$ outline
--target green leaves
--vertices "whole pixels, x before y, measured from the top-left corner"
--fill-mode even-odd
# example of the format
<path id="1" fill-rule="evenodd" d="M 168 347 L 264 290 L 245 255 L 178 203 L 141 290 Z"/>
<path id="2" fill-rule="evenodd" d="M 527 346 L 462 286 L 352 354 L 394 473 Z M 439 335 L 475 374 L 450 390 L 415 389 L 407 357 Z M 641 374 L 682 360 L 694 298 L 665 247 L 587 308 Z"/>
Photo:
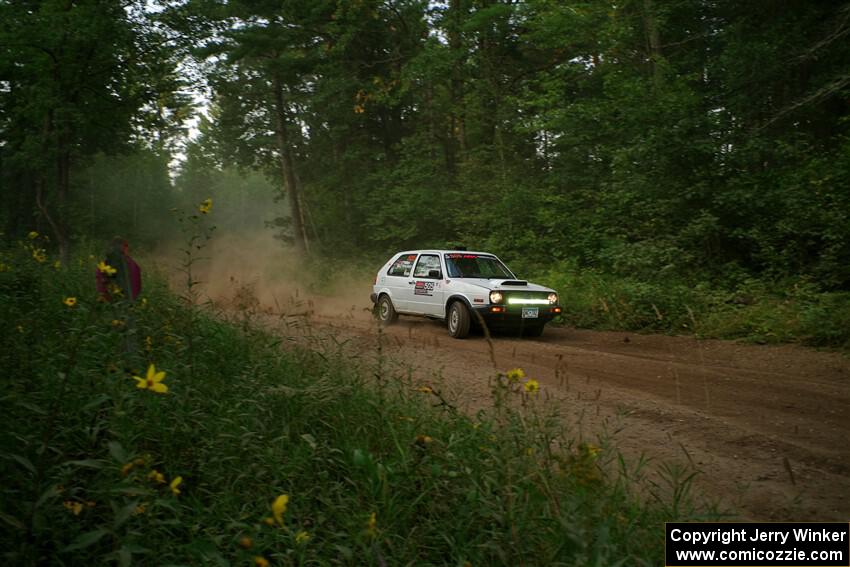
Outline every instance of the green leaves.
<path id="1" fill-rule="evenodd" d="M 75 539 L 73 543 L 61 549 L 61 552 L 65 553 L 85 549 L 95 544 L 105 536 L 110 533 L 108 529 L 99 528 L 80 535 Z"/>

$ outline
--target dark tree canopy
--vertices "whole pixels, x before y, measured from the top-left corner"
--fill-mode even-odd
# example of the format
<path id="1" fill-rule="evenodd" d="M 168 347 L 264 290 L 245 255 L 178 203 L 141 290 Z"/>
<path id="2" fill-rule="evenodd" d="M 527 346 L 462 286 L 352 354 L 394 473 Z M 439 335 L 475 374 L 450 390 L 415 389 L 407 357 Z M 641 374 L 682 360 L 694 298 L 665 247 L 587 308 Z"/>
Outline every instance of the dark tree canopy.
<path id="1" fill-rule="evenodd" d="M 807 276 L 826 289 L 850 288 L 850 3 L 820 1 L 720 3 L 701 0 L 626 0 L 619 3 L 485 0 L 216 1 L 127 3 L 48 0 L 0 4 L 2 170 L 8 232 L 21 234 L 35 217 L 70 238 L 76 217 L 66 201 L 91 156 L 128 149 L 153 152 L 167 165 L 191 105 L 183 90 L 183 70 L 192 68 L 210 93 L 203 133 L 184 153 L 180 176 L 200 196 L 204 177 L 234 166 L 264 174 L 286 204 L 275 223 L 283 237 L 305 252 L 356 254 L 461 242 L 519 258 L 546 256 L 585 268 L 643 278 Z"/>

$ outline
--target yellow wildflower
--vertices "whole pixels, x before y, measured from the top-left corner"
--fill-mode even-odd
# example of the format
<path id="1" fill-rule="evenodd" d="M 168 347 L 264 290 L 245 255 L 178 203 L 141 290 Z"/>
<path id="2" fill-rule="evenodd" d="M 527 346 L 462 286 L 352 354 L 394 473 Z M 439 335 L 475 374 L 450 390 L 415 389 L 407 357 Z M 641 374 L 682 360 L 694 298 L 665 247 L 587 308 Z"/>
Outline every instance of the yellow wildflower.
<path id="1" fill-rule="evenodd" d="M 73 297 L 66 297 L 63 301 L 64 304 L 69 307 L 74 307 L 77 303 L 77 298 L 72 296 Z"/>
<path id="2" fill-rule="evenodd" d="M 305 531 L 300 531 L 296 533 L 295 540 L 296 544 L 300 544 L 305 543 L 309 540 L 311 536 Z"/>
<path id="3" fill-rule="evenodd" d="M 585 454 L 591 458 L 596 458 L 599 453 L 601 452 L 601 448 L 592 444 L 584 443 L 579 446 L 580 451 Z"/>
<path id="4" fill-rule="evenodd" d="M 63 501 L 63 506 L 70 511 L 73 515 L 78 516 L 81 512 L 83 508 L 83 504 L 79 502 L 69 500 Z"/>
<path id="5" fill-rule="evenodd" d="M 524 371 L 520 368 L 515 368 L 508 371 L 506 375 L 509 382 L 514 383 L 519 381 L 526 377 Z"/>
<path id="6" fill-rule="evenodd" d="M 125 326 L 125 322 L 123 320 L 117 319 L 113 319 L 111 322 L 112 327 L 117 328 L 119 328 Z"/>
<path id="7" fill-rule="evenodd" d="M 416 436 L 415 442 L 421 444 L 428 444 L 432 442 L 433 438 L 427 435 L 421 435 L 421 434 Z"/>
<path id="8" fill-rule="evenodd" d="M 283 525 L 283 516 L 286 510 L 289 498 L 289 495 L 283 494 L 276 498 L 272 505 L 272 510 L 275 522 L 279 525 Z"/>
<path id="9" fill-rule="evenodd" d="M 263 520 L 263 521 L 266 525 L 273 526 L 275 525 L 275 521 L 274 518 L 270 517 L 265 517 Z"/>
<path id="10" fill-rule="evenodd" d="M 432 388 L 428 386 L 424 386 L 417 388 L 417 391 L 427 394 L 432 394 L 433 392 Z"/>
<path id="11" fill-rule="evenodd" d="M 112 276 L 117 273 L 117 269 L 111 266 L 104 261 L 98 262 L 97 268 L 100 272 L 108 276 Z"/>
<path id="12" fill-rule="evenodd" d="M 145 341 L 145 350 L 149 352 L 152 350 L 152 340 L 151 336 L 146 336 Z"/>
<path id="13" fill-rule="evenodd" d="M 524 385 L 524 388 L 527 393 L 535 393 L 539 391 L 539 382 L 533 379 L 529 379 Z"/>
<path id="14" fill-rule="evenodd" d="M 156 483 L 161 484 L 165 484 L 165 479 L 164 475 L 155 469 L 152 469 L 148 475 L 148 479 Z"/>
<path id="15" fill-rule="evenodd" d="M 270 564 L 268 560 L 261 556 L 255 556 L 254 559 L 254 563 L 256 567 L 269 567 Z"/>
<path id="16" fill-rule="evenodd" d="M 56 260 L 53 264 L 53 268 L 57 270 L 59 270 L 61 267 L 61 262 L 60 260 Z"/>
<path id="17" fill-rule="evenodd" d="M 123 297 L 123 292 L 121 288 L 121 287 L 114 283 L 112 283 L 109 287 L 109 293 L 112 295 L 116 297 Z"/>
<path id="18" fill-rule="evenodd" d="M 36 239 L 39 235 L 39 233 L 35 231 L 32 231 L 28 233 L 28 239 L 32 240 Z"/>
<path id="19" fill-rule="evenodd" d="M 182 482 L 182 476 L 178 476 L 172 480 L 169 486 L 173 494 L 177 496 L 182 492 L 178 487 Z"/>
<path id="20" fill-rule="evenodd" d="M 140 515 L 145 513 L 146 511 L 146 505 L 144 504 L 140 504 L 134 508 L 133 515 Z"/>
<path id="21" fill-rule="evenodd" d="M 533 456 L 534 452 L 535 451 L 533 447 L 530 447 L 526 448 L 525 452 L 527 456 Z"/>
<path id="22" fill-rule="evenodd" d="M 212 205 L 212 200 L 211 198 L 206 198 L 200 205 L 198 211 L 203 214 L 207 214 L 211 211 Z"/>
<path id="23" fill-rule="evenodd" d="M 134 462 L 128 462 L 122 466 L 121 471 L 122 476 L 127 476 L 135 466 Z"/>
<path id="24" fill-rule="evenodd" d="M 372 512 L 367 522 L 367 526 L 366 531 L 368 536 L 374 538 L 377 534 L 377 525 L 376 512 Z"/>
<path id="25" fill-rule="evenodd" d="M 26 331 L 25 330 L 23 326 L 19 324 L 16 328 L 17 328 L 18 332 L 22 334 Z"/>
<path id="26" fill-rule="evenodd" d="M 39 249 L 33 248 L 32 252 L 32 256 L 36 261 L 40 263 L 44 263 L 47 259 L 46 253 L 43 249 Z"/>
<path id="27" fill-rule="evenodd" d="M 167 393 L 168 387 L 161 382 L 165 377 L 166 373 L 162 371 L 157 372 L 154 364 L 150 364 L 145 379 L 134 375 L 133 377 L 137 382 L 137 388 L 150 390 L 157 393 Z"/>
<path id="28" fill-rule="evenodd" d="M 245 549 L 249 549 L 253 546 L 253 542 L 252 538 L 246 536 L 239 539 L 239 546 Z"/>

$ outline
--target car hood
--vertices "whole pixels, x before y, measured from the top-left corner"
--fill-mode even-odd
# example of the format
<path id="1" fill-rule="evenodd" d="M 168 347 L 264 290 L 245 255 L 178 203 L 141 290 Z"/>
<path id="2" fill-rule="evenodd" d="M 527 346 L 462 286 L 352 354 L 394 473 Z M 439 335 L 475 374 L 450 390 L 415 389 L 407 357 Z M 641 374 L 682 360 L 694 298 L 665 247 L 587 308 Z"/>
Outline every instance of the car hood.
<path id="1" fill-rule="evenodd" d="M 489 290 L 510 291 L 523 291 L 546 292 L 552 292 L 555 290 L 523 280 L 516 280 L 476 278 L 455 278 L 457 281 L 481 287 Z"/>

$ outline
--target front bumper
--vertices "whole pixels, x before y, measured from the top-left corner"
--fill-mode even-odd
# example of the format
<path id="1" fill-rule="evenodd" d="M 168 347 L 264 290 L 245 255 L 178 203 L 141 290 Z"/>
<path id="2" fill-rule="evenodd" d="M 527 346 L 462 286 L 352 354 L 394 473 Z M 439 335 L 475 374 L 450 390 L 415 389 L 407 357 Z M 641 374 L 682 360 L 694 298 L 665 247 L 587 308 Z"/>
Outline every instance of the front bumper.
<path id="1" fill-rule="evenodd" d="M 505 306 L 501 305 L 495 306 L 474 306 L 473 320 L 478 323 L 482 319 L 488 327 L 499 328 L 523 328 L 531 326 L 544 325 L 562 313 L 561 307 L 557 305 L 538 306 L 538 317 L 523 317 L 523 306 L 519 305 Z M 494 308 L 499 309 L 494 312 Z"/>

